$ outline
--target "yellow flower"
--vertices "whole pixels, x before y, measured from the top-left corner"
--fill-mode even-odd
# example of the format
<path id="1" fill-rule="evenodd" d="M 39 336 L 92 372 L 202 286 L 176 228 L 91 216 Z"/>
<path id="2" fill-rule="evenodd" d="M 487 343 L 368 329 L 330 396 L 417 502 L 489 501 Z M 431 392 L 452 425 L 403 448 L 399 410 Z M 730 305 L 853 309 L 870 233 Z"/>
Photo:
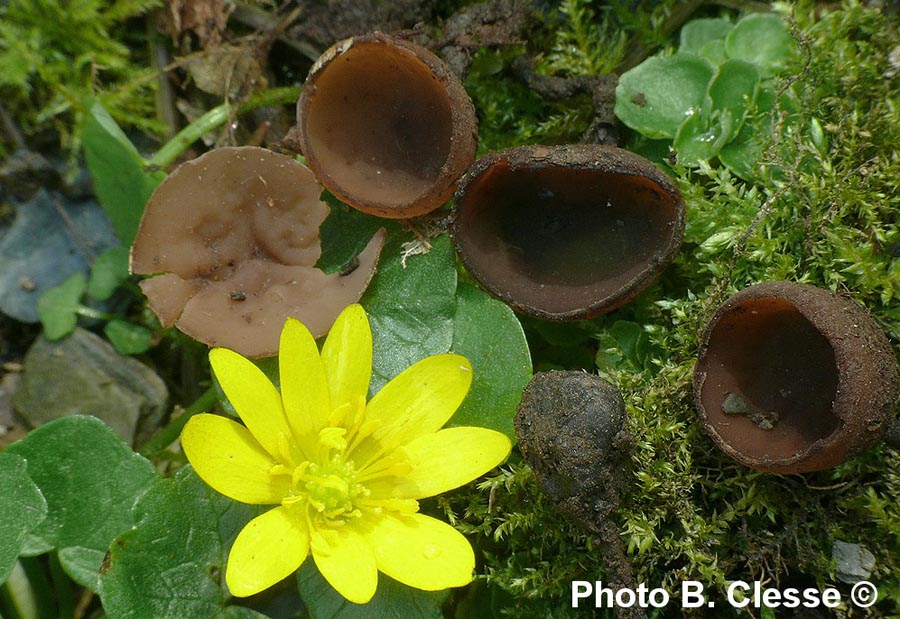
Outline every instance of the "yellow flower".
<path id="1" fill-rule="evenodd" d="M 353 603 L 367 603 L 375 593 L 379 570 L 398 581 L 423 590 L 439 590 L 471 582 L 475 558 L 469 542 L 450 525 L 419 513 L 417 499 L 433 496 L 469 482 L 502 462 L 511 451 L 507 436 L 489 429 L 469 427 L 441 428 L 461 403 L 471 384 L 472 369 L 466 358 L 451 354 L 435 355 L 414 364 L 385 385 L 367 404 L 366 399 L 372 368 L 372 338 L 367 316 L 360 305 L 346 308 L 334 323 L 320 355 L 311 333 L 299 322 L 289 318 L 281 335 L 279 361 L 281 393 L 252 362 L 227 349 L 211 350 L 211 366 L 224 391 L 246 426 L 210 413 L 193 417 L 182 431 L 182 447 L 198 475 L 218 492 L 243 503 L 278 505 L 249 522 L 237 537 L 228 557 L 225 580 L 233 596 L 247 596 L 259 592 L 294 572 L 311 552 L 319 571 L 338 592 Z"/>

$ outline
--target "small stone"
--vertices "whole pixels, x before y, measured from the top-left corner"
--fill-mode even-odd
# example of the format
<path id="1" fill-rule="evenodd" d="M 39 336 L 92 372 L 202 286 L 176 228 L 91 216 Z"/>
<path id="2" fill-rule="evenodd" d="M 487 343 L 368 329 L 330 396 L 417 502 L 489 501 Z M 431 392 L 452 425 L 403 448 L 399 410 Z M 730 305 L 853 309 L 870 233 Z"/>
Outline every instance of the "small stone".
<path id="1" fill-rule="evenodd" d="M 754 422 L 761 430 L 772 430 L 779 419 L 778 411 L 767 411 L 765 412 L 757 412 L 749 415 L 750 420 Z"/>
<path id="2" fill-rule="evenodd" d="M 729 415 L 746 415 L 749 411 L 749 407 L 746 401 L 740 396 L 732 392 L 728 392 L 722 405 L 722 413 Z"/>
<path id="3" fill-rule="evenodd" d="M 835 563 L 837 579 L 842 582 L 852 584 L 869 579 L 875 566 L 875 557 L 865 546 L 836 540 L 833 544 L 832 551 L 832 557 Z"/>
<path id="4" fill-rule="evenodd" d="M 164 383 L 153 371 L 137 360 L 120 355 L 104 340 L 91 332 L 78 328 L 70 335 L 60 340 L 51 342 L 41 336 L 26 354 L 20 384 L 13 395 L 12 401 L 17 411 L 30 426 L 35 427 L 64 416 L 78 414 L 94 415 L 104 421 L 121 437 L 130 444 L 147 438 L 155 429 L 167 409 L 168 392 Z"/>

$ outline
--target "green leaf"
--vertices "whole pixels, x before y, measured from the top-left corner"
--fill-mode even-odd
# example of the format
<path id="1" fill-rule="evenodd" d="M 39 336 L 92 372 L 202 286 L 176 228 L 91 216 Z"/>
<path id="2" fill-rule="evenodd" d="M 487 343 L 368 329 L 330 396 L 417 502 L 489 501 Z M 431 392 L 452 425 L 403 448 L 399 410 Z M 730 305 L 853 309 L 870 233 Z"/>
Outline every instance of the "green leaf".
<path id="1" fill-rule="evenodd" d="M 678 162 L 684 165 L 694 165 L 701 161 L 708 161 L 717 155 L 724 144 L 730 131 L 730 117 L 726 115 L 721 116 L 711 123 L 709 117 L 698 112 L 687 118 L 679 128 L 672 146 L 677 153 Z"/>
<path id="2" fill-rule="evenodd" d="M 487 427 L 506 433 L 515 443 L 516 437 L 513 426 L 513 419 L 523 391 L 532 376 L 531 357 L 522 327 L 511 308 L 470 284 L 464 283 L 457 288 L 457 307 L 453 322 L 453 340 L 450 350 L 469 359 L 474 371 L 472 386 L 466 398 L 451 420 L 451 425 L 467 425 Z"/>
<path id="3" fill-rule="evenodd" d="M 330 213 L 318 230 L 322 249 L 320 257 L 315 266 L 328 274 L 338 272 L 362 251 L 377 231 L 392 223 L 383 219 L 365 214 L 350 207 L 336 198 L 328 190 L 323 190 L 320 199 L 330 207 Z"/>
<path id="4" fill-rule="evenodd" d="M 149 172 L 145 170 L 146 162 L 101 104 L 95 101 L 88 101 L 85 106 L 87 111 L 81 129 L 81 136 L 87 165 L 92 177 L 95 194 L 113 226 L 123 246 L 130 246 L 134 239 L 145 205 L 156 187 L 165 177 L 164 172 Z"/>
<path id="5" fill-rule="evenodd" d="M 64 569 L 80 584 L 96 592 L 98 571 L 103 556 L 113 538 L 133 525 L 132 507 L 135 501 L 158 477 L 152 463 L 133 452 L 108 426 L 96 418 L 87 416 L 69 416 L 51 422 L 34 430 L 21 440 L 8 447 L 4 453 L 20 456 L 28 462 L 28 473 L 45 497 L 48 509 L 48 516 L 31 534 L 31 549 L 51 549 L 83 548 L 88 550 L 60 553 L 60 559 Z M 86 565 L 93 565 L 93 571 L 87 570 Z M 116 477 L 111 483 L 111 471 Z"/>
<path id="6" fill-rule="evenodd" d="M 737 136 L 748 110 L 754 109 L 760 79 L 759 74 L 755 66 L 743 60 L 731 59 L 719 66 L 710 84 L 707 98 L 711 115 L 722 114 L 727 114 L 730 120 L 730 131 L 725 137 L 726 142 Z"/>
<path id="7" fill-rule="evenodd" d="M 240 530 L 254 517 L 263 511 L 260 507 L 243 505 L 218 494 L 200 480 L 188 465 L 170 479 L 159 480 L 137 503 L 134 509 L 135 527 L 118 536 L 111 545 L 108 567 L 100 579 L 100 595 L 108 617 L 136 619 L 167 619 L 233 617 L 231 613 L 221 614 L 230 596 L 223 581 L 228 549 Z"/>
<path id="8" fill-rule="evenodd" d="M 27 463 L 23 458 L 8 452 L 1 452 L 0 457 L 0 585 L 6 582 L 24 545 L 27 535 L 45 519 L 47 514 L 47 504 L 42 494 L 27 473 Z"/>
<path id="9" fill-rule="evenodd" d="M 107 323 L 104 328 L 104 332 L 112 345 L 120 354 L 127 355 L 134 355 L 141 354 L 147 351 L 151 347 L 152 332 L 144 327 L 119 319 L 114 319 Z"/>
<path id="10" fill-rule="evenodd" d="M 684 119 L 702 107 L 714 69 L 708 61 L 693 54 L 679 53 L 668 57 L 652 57 L 622 75 L 616 89 L 615 113 L 624 124 L 650 138 L 673 138 Z"/>
<path id="11" fill-rule="evenodd" d="M 87 287 L 88 294 L 95 300 L 107 300 L 121 284 L 129 278 L 129 248 L 119 246 L 109 249 L 97 257 L 91 266 L 91 272 Z"/>
<path id="12" fill-rule="evenodd" d="M 380 573 L 377 590 L 372 600 L 364 605 L 353 604 L 345 599 L 321 576 L 312 560 L 307 559 L 297 573 L 298 589 L 309 611 L 311 619 L 443 619 L 442 605 L 449 595 L 449 591 L 423 591 L 406 586 Z"/>
<path id="13" fill-rule="evenodd" d="M 77 311 L 80 306 L 80 302 L 87 286 L 87 280 L 83 272 L 76 272 L 61 284 L 46 291 L 38 300 L 37 309 L 39 318 L 44 328 L 44 336 L 49 340 L 57 340 L 71 333 L 77 325 Z"/>
<path id="14" fill-rule="evenodd" d="M 708 44 L 718 41 L 723 41 L 734 26 L 728 18 L 701 18 L 692 20 L 684 25 L 680 33 L 680 41 L 679 52 L 686 52 L 700 54 L 702 49 Z"/>
<path id="15" fill-rule="evenodd" d="M 770 13 L 754 13 L 741 18 L 726 38 L 726 51 L 731 58 L 743 59 L 758 66 L 760 74 L 764 76 L 772 76 L 787 66 L 795 51 L 795 42 L 785 27 L 783 20 L 777 15 Z"/>
<path id="16" fill-rule="evenodd" d="M 428 356 L 448 352 L 453 338 L 453 318 L 456 308 L 455 296 L 457 281 L 454 253 L 448 236 L 444 234 L 432 240 L 429 253 L 408 256 L 404 269 L 402 238 L 399 234 L 389 239 L 382 253 L 378 270 L 361 302 L 366 309 L 372 327 L 374 344 L 373 373 L 370 392 L 375 393 L 389 380 L 412 364 Z"/>

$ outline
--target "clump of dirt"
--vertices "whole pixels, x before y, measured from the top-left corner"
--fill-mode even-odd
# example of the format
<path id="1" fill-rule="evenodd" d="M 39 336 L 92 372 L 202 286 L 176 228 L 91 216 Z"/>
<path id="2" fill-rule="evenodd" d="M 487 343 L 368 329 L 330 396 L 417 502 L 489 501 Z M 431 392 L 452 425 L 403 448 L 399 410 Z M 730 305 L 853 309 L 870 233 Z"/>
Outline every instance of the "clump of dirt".
<path id="1" fill-rule="evenodd" d="M 552 371 L 537 374 L 525 390 L 515 421 L 520 448 L 534 471 L 543 491 L 570 517 L 583 527 L 590 529 L 594 518 L 593 508 L 594 498 L 607 492 L 608 488 L 620 485 L 623 467 L 621 446 L 625 413 L 623 397 L 614 386 L 597 376 L 581 372 Z"/>
<path id="2" fill-rule="evenodd" d="M 543 492 L 552 499 L 561 514 L 594 536 L 605 567 L 605 582 L 612 588 L 634 588 L 634 576 L 616 525 L 611 516 L 620 503 L 619 490 L 627 480 L 631 440 L 624 427 L 625 409 L 623 398 L 615 387 L 598 376 L 575 371 L 553 371 L 536 374 L 525 390 L 515 418 L 515 426 L 520 448 Z M 636 608 L 618 608 L 618 617 L 645 617 L 644 611 Z"/>

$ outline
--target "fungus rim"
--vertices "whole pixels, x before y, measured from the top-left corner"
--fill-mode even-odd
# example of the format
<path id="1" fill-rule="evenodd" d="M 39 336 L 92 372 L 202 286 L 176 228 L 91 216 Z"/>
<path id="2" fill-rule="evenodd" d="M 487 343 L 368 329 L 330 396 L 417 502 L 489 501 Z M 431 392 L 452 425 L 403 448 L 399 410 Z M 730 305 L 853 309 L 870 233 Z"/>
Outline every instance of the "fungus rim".
<path id="1" fill-rule="evenodd" d="M 730 297 L 717 310 L 704 329 L 692 381 L 695 404 L 702 425 L 715 444 L 726 454 L 739 463 L 761 471 L 784 474 L 804 473 L 832 468 L 880 441 L 888 430 L 895 416 L 894 407 L 900 392 L 900 377 L 895 356 L 886 337 L 866 308 L 849 298 L 811 285 L 783 281 L 757 283 Z M 736 448 L 717 431 L 701 400 L 708 373 L 704 365 L 710 349 L 710 339 L 718 323 L 725 315 L 744 304 L 776 298 L 790 305 L 828 342 L 834 354 L 837 383 L 830 413 L 839 421 L 838 425 L 831 433 L 809 443 L 790 457 L 778 459 L 749 455 Z"/>
<path id="2" fill-rule="evenodd" d="M 376 31 L 337 42 L 322 54 L 310 70 L 296 106 L 297 130 L 296 135 L 298 144 L 310 168 L 321 184 L 342 201 L 365 213 L 391 219 L 403 219 L 425 214 L 439 208 L 449 200 L 458 185 L 460 178 L 475 159 L 478 138 L 477 118 L 473 103 L 460 80 L 445 62 L 427 49 L 410 41 Z M 443 88 L 450 114 L 450 126 L 451 132 L 447 155 L 433 182 L 418 195 L 401 205 L 387 205 L 346 190 L 323 167 L 310 139 L 307 127 L 314 94 L 317 90 L 316 82 L 332 62 L 353 48 L 366 45 L 387 46 L 420 62 Z"/>
<path id="3" fill-rule="evenodd" d="M 480 158 L 464 176 L 456 193 L 451 218 L 450 233 L 459 256 L 465 267 L 487 291 L 520 313 L 543 320 L 572 321 L 587 319 L 609 312 L 629 302 L 649 286 L 670 264 L 681 246 L 685 229 L 685 205 L 680 192 L 672 179 L 650 161 L 634 153 L 617 147 L 605 145 L 571 145 L 551 146 L 533 145 L 513 147 L 490 153 Z M 535 303 L 518 301 L 491 277 L 479 272 L 470 258 L 462 227 L 463 211 L 466 207 L 466 196 L 494 166 L 504 164 L 513 173 L 523 170 L 547 167 L 640 178 L 655 184 L 664 194 L 671 206 L 673 218 L 668 222 L 671 232 L 665 244 L 646 261 L 646 266 L 612 294 L 563 311 L 548 310 Z"/>

